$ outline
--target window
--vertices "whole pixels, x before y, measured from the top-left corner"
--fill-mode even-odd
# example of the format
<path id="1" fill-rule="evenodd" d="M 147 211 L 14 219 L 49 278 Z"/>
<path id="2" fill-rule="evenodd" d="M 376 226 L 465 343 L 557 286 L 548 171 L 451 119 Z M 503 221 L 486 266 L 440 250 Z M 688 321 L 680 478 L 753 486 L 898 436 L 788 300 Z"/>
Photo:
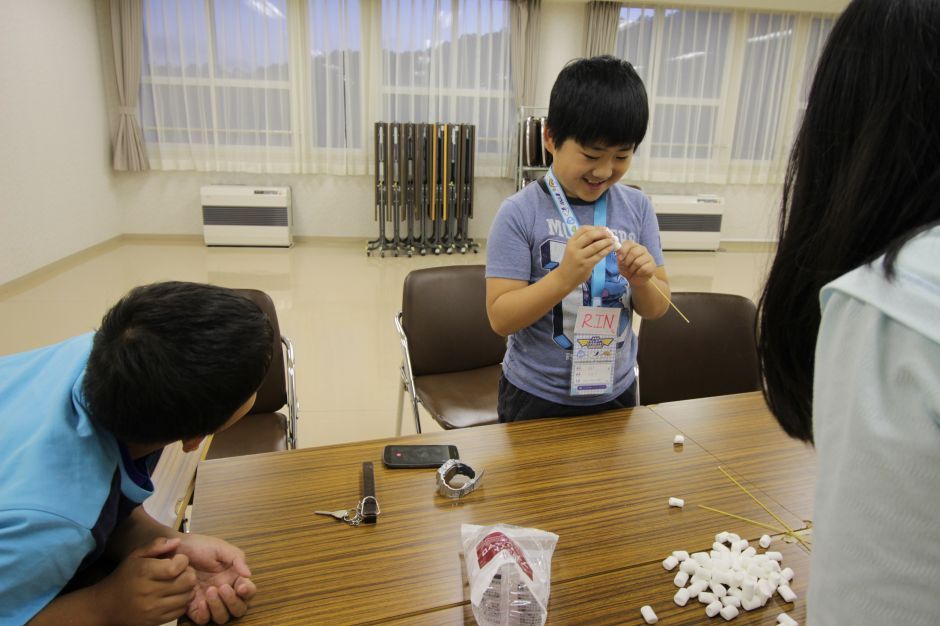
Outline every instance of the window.
<path id="1" fill-rule="evenodd" d="M 639 148 L 633 172 L 641 179 L 677 182 L 701 182 L 725 184 L 731 182 L 758 183 L 781 182 L 794 129 L 805 106 L 805 89 L 827 31 L 824 18 L 791 14 L 661 8 L 627 7 L 621 9 L 616 48 L 617 55 L 632 62 L 646 85 L 650 104 L 650 127 L 648 138 Z"/>
<path id="2" fill-rule="evenodd" d="M 219 2 L 215 3 L 148 0 L 145 4 L 143 65 L 141 95 L 141 119 L 146 141 L 150 143 L 183 143 L 226 146 L 290 146 L 292 141 L 286 0 L 270 0 L 247 3 Z"/>
<path id="3" fill-rule="evenodd" d="M 382 120 L 398 122 L 450 122 L 476 124 L 477 172 L 482 175 L 501 176 L 507 173 L 513 118 L 513 99 L 509 72 L 510 62 L 509 3 L 504 0 L 382 0 Z"/>
<path id="4" fill-rule="evenodd" d="M 477 127 L 478 175 L 500 176 L 507 174 L 513 109 L 509 70 L 509 3 L 505 0 L 386 0 L 362 3 L 358 0 L 144 0 L 144 42 L 140 105 L 141 124 L 154 168 L 287 173 L 367 174 L 373 121 L 474 123 Z"/>

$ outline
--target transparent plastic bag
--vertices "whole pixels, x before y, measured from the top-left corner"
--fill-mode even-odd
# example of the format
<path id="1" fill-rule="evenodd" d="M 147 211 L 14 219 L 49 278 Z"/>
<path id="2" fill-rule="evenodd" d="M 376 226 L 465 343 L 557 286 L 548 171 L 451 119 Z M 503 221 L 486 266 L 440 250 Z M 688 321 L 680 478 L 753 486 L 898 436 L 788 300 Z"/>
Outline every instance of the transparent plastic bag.
<path id="1" fill-rule="evenodd" d="M 550 589 L 551 559 L 558 538 L 556 534 L 536 529 L 503 524 L 484 526 L 462 524 L 461 534 L 473 613 L 479 626 L 543 626 L 546 620 Z"/>

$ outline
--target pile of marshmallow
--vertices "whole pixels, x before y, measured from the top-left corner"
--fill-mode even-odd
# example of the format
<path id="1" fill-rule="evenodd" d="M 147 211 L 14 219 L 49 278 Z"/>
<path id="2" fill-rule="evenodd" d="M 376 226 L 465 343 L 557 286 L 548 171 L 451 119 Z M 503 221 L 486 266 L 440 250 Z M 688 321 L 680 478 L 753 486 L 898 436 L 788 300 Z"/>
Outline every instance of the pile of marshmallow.
<path id="1" fill-rule="evenodd" d="M 705 605 L 705 613 L 709 618 L 720 614 L 726 620 L 735 619 L 741 609 L 749 611 L 764 606 L 775 592 L 786 602 L 793 602 L 797 596 L 788 585 L 795 575 L 791 568 L 781 568 L 782 553 L 769 550 L 761 554 L 746 540 L 733 533 L 723 532 L 716 535 L 711 552 L 698 552 L 691 554 L 685 551 L 675 551 L 661 563 L 668 572 L 678 568 L 673 583 L 679 588 L 673 599 L 678 606 L 685 606 L 691 598 Z M 647 624 L 657 623 L 658 619 L 650 606 L 643 606 L 641 613 Z M 778 626 L 796 626 L 797 622 L 784 612 L 777 616 Z M 763 535 L 758 544 L 766 550 L 771 544 L 771 536 Z"/>

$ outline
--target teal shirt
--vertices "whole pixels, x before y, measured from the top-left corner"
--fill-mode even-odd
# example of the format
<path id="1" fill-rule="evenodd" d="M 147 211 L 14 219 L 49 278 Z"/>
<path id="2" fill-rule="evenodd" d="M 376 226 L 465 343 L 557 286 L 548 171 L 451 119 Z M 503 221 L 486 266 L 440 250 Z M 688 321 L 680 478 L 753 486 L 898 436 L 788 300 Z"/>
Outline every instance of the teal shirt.
<path id="1" fill-rule="evenodd" d="M 133 483 L 122 465 L 118 443 L 111 434 L 97 429 L 88 417 L 81 395 L 82 380 L 94 334 L 88 333 L 48 347 L 0 358 L 0 624 L 24 624 L 50 602 L 72 578 L 85 556 L 96 548 L 92 532 L 107 500 L 116 469 L 121 472 L 121 492 L 135 502 L 141 502 L 152 492 Z"/>

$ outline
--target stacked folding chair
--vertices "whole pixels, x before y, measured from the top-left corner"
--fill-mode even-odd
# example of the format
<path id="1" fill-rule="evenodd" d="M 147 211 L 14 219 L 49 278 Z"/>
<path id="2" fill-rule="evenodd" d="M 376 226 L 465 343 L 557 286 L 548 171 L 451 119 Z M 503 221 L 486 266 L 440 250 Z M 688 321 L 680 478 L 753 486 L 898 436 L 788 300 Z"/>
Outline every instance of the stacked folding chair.
<path id="1" fill-rule="evenodd" d="M 473 217 L 473 179 L 475 144 L 475 126 L 468 124 L 424 124 L 376 122 L 375 127 L 375 219 L 379 225 L 378 238 L 369 242 L 366 249 L 367 256 L 376 251 L 383 258 L 388 252 L 394 256 L 404 255 L 479 252 L 479 246 L 469 235 L 469 219 Z"/>

